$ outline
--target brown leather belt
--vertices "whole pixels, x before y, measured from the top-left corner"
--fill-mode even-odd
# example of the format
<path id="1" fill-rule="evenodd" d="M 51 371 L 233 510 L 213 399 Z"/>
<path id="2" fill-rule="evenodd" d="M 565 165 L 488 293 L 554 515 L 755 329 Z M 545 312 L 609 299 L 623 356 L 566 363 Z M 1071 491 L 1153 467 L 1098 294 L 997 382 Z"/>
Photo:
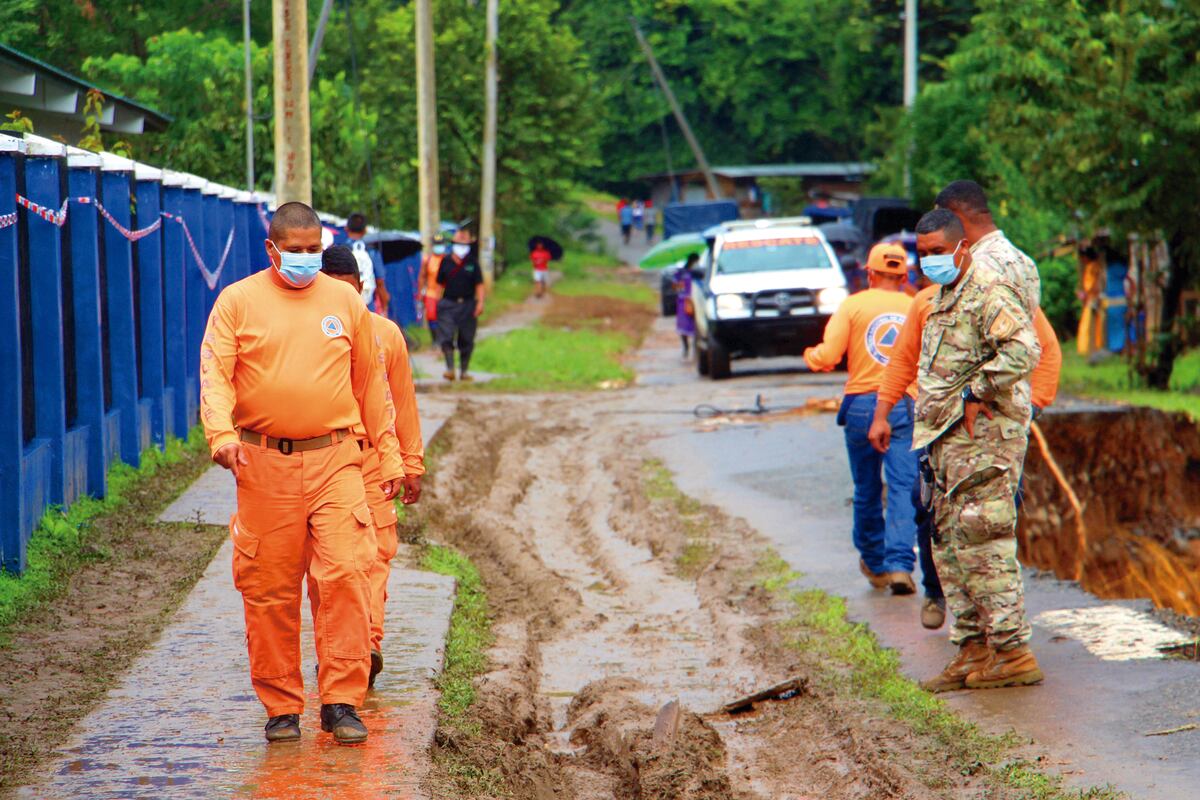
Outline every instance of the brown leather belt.
<path id="1" fill-rule="evenodd" d="M 338 444 L 346 439 L 350 434 L 349 429 L 339 429 L 324 435 L 307 439 L 296 440 L 292 439 L 270 437 L 258 432 L 246 429 L 239 429 L 239 436 L 241 441 L 260 447 L 265 439 L 267 448 L 274 449 L 285 455 L 289 455 L 295 452 L 303 452 L 321 449 Z"/>

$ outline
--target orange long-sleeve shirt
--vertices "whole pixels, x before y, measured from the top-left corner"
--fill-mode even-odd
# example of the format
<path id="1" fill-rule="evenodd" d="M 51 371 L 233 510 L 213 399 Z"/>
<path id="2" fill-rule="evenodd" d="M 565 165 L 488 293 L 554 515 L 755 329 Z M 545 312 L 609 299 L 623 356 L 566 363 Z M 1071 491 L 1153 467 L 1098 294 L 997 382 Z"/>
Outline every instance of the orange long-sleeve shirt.
<path id="1" fill-rule="evenodd" d="M 361 424 L 380 454 L 383 480 L 393 480 L 404 472 L 382 372 L 377 368 L 378 356 L 370 314 L 352 286 L 321 274 L 305 289 L 289 288 L 271 267 L 226 287 L 214 303 L 201 348 L 201 417 L 211 452 L 238 440 L 237 429 L 244 428 L 277 438 L 307 439 Z"/>
<path id="2" fill-rule="evenodd" d="M 913 297 L 906 318 L 891 352 L 891 358 L 883 375 L 878 391 L 879 400 L 892 403 L 897 403 L 917 376 L 923 329 L 933 305 L 933 297 L 940 287 L 935 285 L 923 289 Z M 1033 404 L 1043 408 L 1052 404 L 1056 398 L 1062 361 L 1061 349 L 1056 334 L 1044 313 L 1038 308 L 1035 313 L 1033 325 L 1042 350 L 1041 358 L 1029 377 Z"/>
<path id="3" fill-rule="evenodd" d="M 846 354 L 849 376 L 844 390 L 846 394 L 865 394 L 877 391 L 897 337 L 911 302 L 904 292 L 879 289 L 869 289 L 848 297 L 828 321 L 821 344 L 805 349 L 804 356 L 807 365 L 814 371 L 832 371 Z"/>
<path id="4" fill-rule="evenodd" d="M 388 388 L 388 399 L 394 412 L 396 432 L 403 461 L 405 475 L 421 475 L 425 474 L 423 443 L 410 361 L 406 342 L 400 328 L 387 317 L 372 312 L 371 317 L 377 345 L 383 358 Z"/>

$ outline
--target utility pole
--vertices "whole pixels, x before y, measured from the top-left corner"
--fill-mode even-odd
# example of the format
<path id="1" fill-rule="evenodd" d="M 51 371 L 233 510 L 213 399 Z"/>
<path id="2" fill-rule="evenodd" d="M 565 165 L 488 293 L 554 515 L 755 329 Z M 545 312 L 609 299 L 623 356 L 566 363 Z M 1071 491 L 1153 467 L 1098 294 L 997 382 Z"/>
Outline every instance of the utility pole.
<path id="1" fill-rule="evenodd" d="M 333 0 L 324 0 L 308 54 L 308 83 L 311 87 L 314 78 L 316 66 L 323 41 L 325 31 L 332 7 Z"/>
<path id="2" fill-rule="evenodd" d="M 917 0 L 905 0 L 904 25 L 904 63 L 903 92 L 906 114 L 911 114 L 917 94 L 917 79 L 918 45 L 917 29 L 918 17 Z M 912 191 L 910 162 L 912 154 L 911 142 L 905 158 L 904 177 L 904 189 L 906 197 L 911 198 Z"/>
<path id="3" fill-rule="evenodd" d="M 438 151 L 433 28 L 431 0 L 415 0 L 416 69 L 417 77 L 418 170 L 419 184 L 420 225 L 422 246 L 426 253 L 430 252 L 433 237 L 440 226 L 440 216 Z"/>
<path id="4" fill-rule="evenodd" d="M 486 29 L 485 110 L 481 180 L 482 187 L 480 233 L 481 265 L 486 285 L 489 291 L 494 281 L 496 174 L 496 151 L 498 86 L 497 57 L 498 19 L 498 0 L 486 0 Z"/>
<path id="5" fill-rule="evenodd" d="M 709 192 L 715 200 L 722 197 L 719 185 L 709 165 L 702 149 L 683 113 L 658 63 L 648 42 L 641 31 L 636 19 L 631 17 L 631 22 L 636 37 L 649 63 L 653 74 L 669 104 L 685 138 L 692 150 L 698 164 L 705 177 Z"/>
<path id="6" fill-rule="evenodd" d="M 253 95 L 250 20 L 250 6 L 251 0 L 243 0 L 244 59 L 246 120 L 246 189 L 251 192 L 255 191 L 254 156 L 254 132 Z"/>
<path id="7" fill-rule="evenodd" d="M 310 122 L 307 59 L 308 36 L 307 31 L 307 3 L 303 0 L 273 0 L 274 76 L 274 129 L 276 185 L 276 200 L 278 204 L 295 201 L 312 204 Z"/>

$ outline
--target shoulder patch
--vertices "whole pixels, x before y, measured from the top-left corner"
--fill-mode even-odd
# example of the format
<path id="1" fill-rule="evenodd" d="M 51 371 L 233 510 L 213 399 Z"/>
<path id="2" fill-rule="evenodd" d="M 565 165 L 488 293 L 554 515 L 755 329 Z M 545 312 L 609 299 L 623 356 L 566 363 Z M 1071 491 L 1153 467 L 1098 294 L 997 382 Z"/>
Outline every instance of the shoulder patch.
<path id="1" fill-rule="evenodd" d="M 1017 333 L 1020 328 L 1020 323 L 1014 315 L 1007 309 L 1001 309 L 994 319 L 988 331 L 989 337 L 998 340 L 1005 340 L 1010 338 Z"/>

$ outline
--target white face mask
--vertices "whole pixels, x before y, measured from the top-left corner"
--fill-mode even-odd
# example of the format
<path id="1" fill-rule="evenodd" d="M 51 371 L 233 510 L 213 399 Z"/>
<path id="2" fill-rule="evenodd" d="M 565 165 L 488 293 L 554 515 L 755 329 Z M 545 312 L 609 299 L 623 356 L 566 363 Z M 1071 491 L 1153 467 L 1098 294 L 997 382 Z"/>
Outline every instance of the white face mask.
<path id="1" fill-rule="evenodd" d="M 457 243 L 452 246 L 453 255 L 461 260 L 466 258 L 470 251 L 470 244 L 459 244 Z"/>

